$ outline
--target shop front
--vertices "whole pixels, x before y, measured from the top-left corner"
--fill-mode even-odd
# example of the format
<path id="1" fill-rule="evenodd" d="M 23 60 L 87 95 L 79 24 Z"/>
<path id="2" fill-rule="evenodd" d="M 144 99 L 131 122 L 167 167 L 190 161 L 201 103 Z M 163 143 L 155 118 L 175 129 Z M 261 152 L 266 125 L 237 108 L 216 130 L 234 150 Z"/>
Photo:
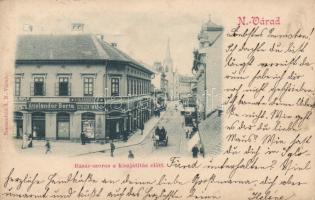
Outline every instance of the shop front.
<path id="1" fill-rule="evenodd" d="M 41 112 L 35 112 L 33 113 L 32 114 L 32 137 L 35 139 L 45 139 L 45 122 L 46 118 L 45 113 Z"/>
<path id="2" fill-rule="evenodd" d="M 107 137 L 111 140 L 118 139 L 122 137 L 126 130 L 125 123 L 125 119 L 127 122 L 127 117 L 124 113 L 117 111 L 109 113 L 106 117 L 106 137 Z"/>
<path id="3" fill-rule="evenodd" d="M 56 117 L 57 117 L 56 121 L 57 127 L 56 126 L 57 132 L 56 139 L 60 139 L 69 140 L 70 138 L 70 114 L 65 112 L 60 112 L 62 113 L 57 113 Z"/>
<path id="4" fill-rule="evenodd" d="M 14 112 L 14 116 L 15 128 L 15 134 L 16 132 L 15 137 L 17 138 L 21 138 L 23 134 L 23 113 L 21 112 Z"/>
<path id="5" fill-rule="evenodd" d="M 95 118 L 95 114 L 90 112 L 84 112 L 86 113 L 82 113 L 81 118 L 81 129 L 83 134 L 85 134 L 85 138 L 86 137 L 91 140 L 94 140 L 95 138 L 95 131 L 96 125 L 95 127 L 96 122 Z"/>

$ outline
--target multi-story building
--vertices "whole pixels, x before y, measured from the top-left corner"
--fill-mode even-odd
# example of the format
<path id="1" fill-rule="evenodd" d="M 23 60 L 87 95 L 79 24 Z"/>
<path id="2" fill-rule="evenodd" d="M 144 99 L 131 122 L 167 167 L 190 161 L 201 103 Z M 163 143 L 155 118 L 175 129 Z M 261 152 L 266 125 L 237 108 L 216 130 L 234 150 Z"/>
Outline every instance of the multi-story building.
<path id="1" fill-rule="evenodd" d="M 24 134 L 32 134 L 34 138 L 67 139 L 79 139 L 82 132 L 91 139 L 113 139 L 120 138 L 123 133 L 130 133 L 148 120 L 152 112 L 152 99 L 150 95 L 151 80 L 153 72 L 118 49 L 116 44 L 110 44 L 95 36 L 87 34 L 57 35 L 28 35 L 19 36 L 17 46 L 15 76 L 15 107 L 14 118 L 17 138 Z"/>
<path id="2" fill-rule="evenodd" d="M 223 36 L 223 27 L 215 24 L 209 19 L 208 23 L 203 24 L 200 32 L 198 36 L 199 44 L 199 49 L 194 51 L 194 58 L 193 71 L 197 80 L 196 84 L 193 88 L 193 93 L 196 99 L 196 124 L 198 127 L 201 144 L 203 145 L 206 154 L 217 154 L 221 151 L 222 137 L 221 131 L 222 122 L 220 116 L 222 109 L 222 70 Z M 213 114 L 218 111 L 219 115 Z"/>
<path id="3" fill-rule="evenodd" d="M 197 82 L 196 89 L 197 87 L 197 93 L 196 97 L 198 113 L 200 114 L 203 119 L 210 113 L 216 110 L 221 110 L 222 88 L 222 53 L 223 27 L 213 23 L 210 18 L 209 21 L 202 25 L 201 31 L 198 36 L 199 45 L 199 49 L 194 51 L 194 60 L 193 71 L 195 75 Z"/>

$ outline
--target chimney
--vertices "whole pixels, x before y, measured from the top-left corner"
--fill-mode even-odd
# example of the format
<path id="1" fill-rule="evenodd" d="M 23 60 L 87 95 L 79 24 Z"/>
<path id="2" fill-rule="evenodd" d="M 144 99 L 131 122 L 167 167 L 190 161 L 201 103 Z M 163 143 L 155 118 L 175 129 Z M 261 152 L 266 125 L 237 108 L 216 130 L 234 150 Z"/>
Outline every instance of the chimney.
<path id="1" fill-rule="evenodd" d="M 71 31 L 74 32 L 84 32 L 84 24 L 82 23 L 72 23 L 71 26 Z"/>
<path id="2" fill-rule="evenodd" d="M 111 43 L 111 46 L 117 48 L 117 43 Z"/>

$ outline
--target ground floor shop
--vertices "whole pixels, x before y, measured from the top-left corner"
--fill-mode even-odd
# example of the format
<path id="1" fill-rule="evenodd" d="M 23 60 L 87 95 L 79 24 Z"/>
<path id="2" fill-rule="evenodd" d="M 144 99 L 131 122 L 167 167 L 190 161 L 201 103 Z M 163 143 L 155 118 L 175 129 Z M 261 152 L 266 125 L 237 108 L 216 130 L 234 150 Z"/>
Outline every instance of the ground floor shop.
<path id="1" fill-rule="evenodd" d="M 31 111 L 20 111 L 14 112 L 14 137 L 21 138 L 25 134 L 35 139 L 72 140 L 80 140 L 82 132 L 90 140 L 109 140 L 122 139 L 126 134 L 128 135 L 142 127 L 149 119 L 152 115 L 152 109 L 140 109 L 136 107 L 133 109 L 106 111 L 71 111 L 67 110 L 53 111 L 41 110 Z"/>

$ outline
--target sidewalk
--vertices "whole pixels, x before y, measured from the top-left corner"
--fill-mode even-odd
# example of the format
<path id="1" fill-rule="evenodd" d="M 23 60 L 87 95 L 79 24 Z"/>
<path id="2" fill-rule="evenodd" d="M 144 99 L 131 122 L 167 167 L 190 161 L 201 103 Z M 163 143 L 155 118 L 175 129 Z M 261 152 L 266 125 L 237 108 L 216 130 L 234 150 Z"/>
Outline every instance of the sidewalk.
<path id="1" fill-rule="evenodd" d="M 215 112 L 209 116 L 199 124 L 199 132 L 201 141 L 204 145 L 205 151 L 206 156 L 213 155 L 217 155 L 221 153 L 222 147 L 222 117 L 218 117 L 217 111 Z"/>
<path id="2" fill-rule="evenodd" d="M 106 151 L 110 150 L 110 143 L 103 144 L 95 143 L 88 143 L 84 145 L 80 143 L 76 143 L 67 141 L 50 141 L 51 145 L 51 150 L 53 155 L 58 155 L 62 156 L 71 157 L 86 155 L 91 154 L 98 152 Z M 116 149 L 128 147 L 140 144 L 144 141 L 146 137 L 151 137 L 150 134 L 154 128 L 164 116 L 165 112 L 162 112 L 160 118 L 152 116 L 152 118 L 148 120 L 145 124 L 144 128 L 143 135 L 141 135 L 141 130 L 137 130 L 128 140 L 127 142 L 120 141 L 114 142 Z M 16 148 L 17 146 L 17 151 L 22 154 L 37 155 L 35 154 L 44 155 L 45 153 L 45 141 L 41 141 L 35 140 L 33 142 L 33 148 L 21 149 L 22 144 L 22 140 L 14 140 Z"/>

